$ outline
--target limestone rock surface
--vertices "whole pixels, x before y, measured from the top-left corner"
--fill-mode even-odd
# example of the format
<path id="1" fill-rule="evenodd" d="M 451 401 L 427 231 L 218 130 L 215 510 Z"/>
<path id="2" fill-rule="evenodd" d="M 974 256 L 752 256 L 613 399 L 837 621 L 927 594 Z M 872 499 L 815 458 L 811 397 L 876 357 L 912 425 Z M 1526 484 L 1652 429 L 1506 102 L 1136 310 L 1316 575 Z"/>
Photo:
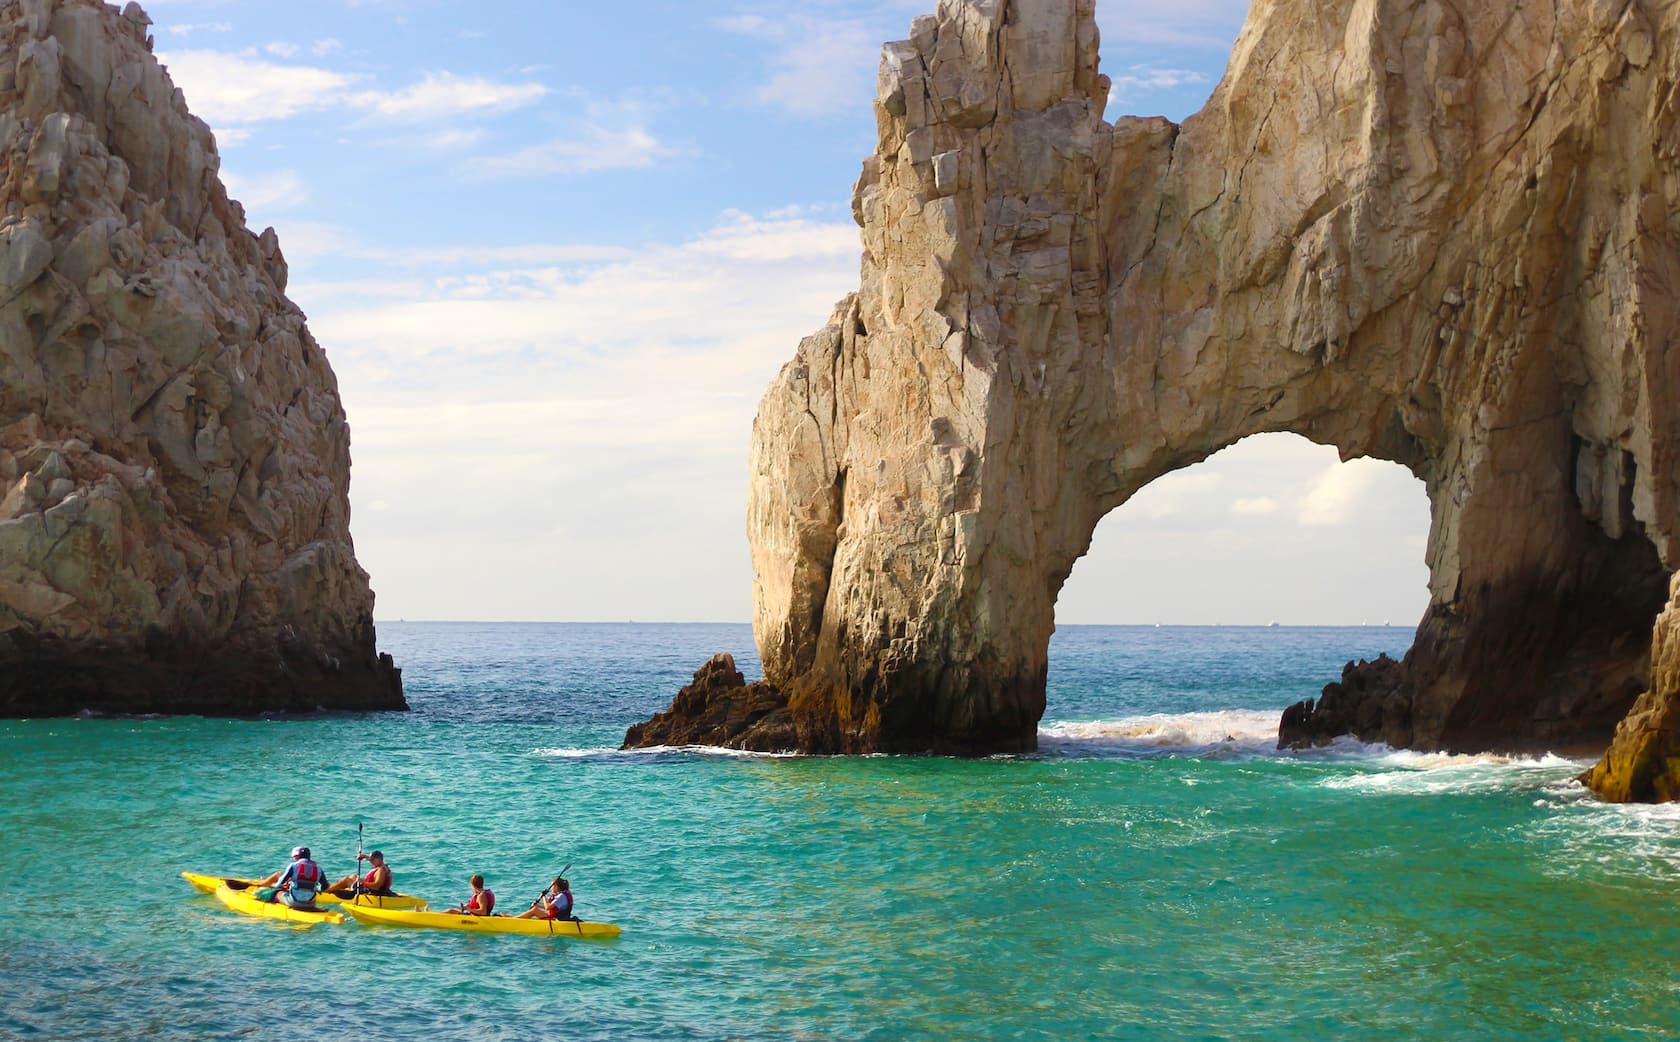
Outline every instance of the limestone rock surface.
<path id="1" fill-rule="evenodd" d="M 755 570 L 755 633 L 768 681 L 783 691 L 807 749 L 1000 752 L 1034 747 L 1056 597 L 1102 517 L 1151 481 L 1256 433 L 1291 431 L 1357 456 L 1398 461 L 1423 480 L 1430 503 L 1430 605 L 1399 677 L 1413 746 L 1457 750 L 1535 750 L 1607 739 L 1650 677 L 1650 636 L 1680 544 L 1680 0 L 1510 0 L 1457 6 L 1425 0 L 1254 1 L 1224 77 L 1204 109 L 1185 121 L 1103 117 L 1110 86 L 1098 69 L 1093 0 L 945 0 L 882 53 L 876 109 L 878 140 L 852 198 L 863 241 L 861 285 L 799 349 L 765 393 L 753 431 L 748 528 Z"/>
<path id="2" fill-rule="evenodd" d="M 153 56 L 144 11 L 87 0 L 0 1 L 0 716 L 49 715 L 81 711 L 237 713 L 318 708 L 403 708 L 399 670 L 375 649 L 369 576 L 357 565 L 348 527 L 349 433 L 332 369 L 285 291 L 287 268 L 273 229 L 254 235 L 219 180 L 217 144 Z"/>

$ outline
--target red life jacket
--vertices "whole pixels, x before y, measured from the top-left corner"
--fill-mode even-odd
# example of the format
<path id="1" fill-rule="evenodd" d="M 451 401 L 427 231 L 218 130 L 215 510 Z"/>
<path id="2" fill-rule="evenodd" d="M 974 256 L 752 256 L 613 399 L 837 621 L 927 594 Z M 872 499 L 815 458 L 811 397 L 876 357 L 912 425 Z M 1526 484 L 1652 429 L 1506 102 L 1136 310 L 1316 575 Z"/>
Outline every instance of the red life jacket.
<path id="1" fill-rule="evenodd" d="M 388 868 L 382 867 L 372 869 L 363 877 L 362 886 L 365 892 L 378 894 L 390 892 L 390 882 L 388 879 L 384 887 L 376 887 L 376 880 L 381 872 L 388 872 Z"/>
<path id="2" fill-rule="evenodd" d="M 495 902 L 495 896 L 491 890 L 485 888 L 471 898 L 466 907 L 480 915 L 488 915 L 492 913 Z"/>

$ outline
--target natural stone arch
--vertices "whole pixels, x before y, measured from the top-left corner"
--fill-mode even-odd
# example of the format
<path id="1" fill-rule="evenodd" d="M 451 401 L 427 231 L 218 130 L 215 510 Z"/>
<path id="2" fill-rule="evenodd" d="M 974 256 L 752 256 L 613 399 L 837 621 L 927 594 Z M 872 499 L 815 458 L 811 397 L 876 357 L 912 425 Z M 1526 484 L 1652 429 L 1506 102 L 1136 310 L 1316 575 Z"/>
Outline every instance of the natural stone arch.
<path id="1" fill-rule="evenodd" d="M 1650 622 L 1662 605 L 1675 515 L 1670 392 L 1676 375 L 1674 287 L 1680 286 L 1674 110 L 1676 4 L 1503 5 L 1466 12 L 1417 0 L 1334 5 L 1330 11 L 1256 2 L 1214 98 L 1180 127 L 1160 119 L 1105 122 L 1091 3 L 1078 0 L 947 2 L 884 53 L 877 111 L 880 139 L 853 196 L 865 248 L 861 285 L 771 385 L 755 426 L 749 523 L 756 575 L 755 627 L 768 680 L 787 689 L 803 745 L 821 749 L 1020 749 L 1034 744 L 1054 597 L 1099 517 L 1154 478 L 1259 431 L 1285 431 L 1406 465 L 1424 481 L 1431 501 L 1431 605 L 1408 665 L 1414 745 L 1525 748 L 1602 735 L 1646 682 Z"/>

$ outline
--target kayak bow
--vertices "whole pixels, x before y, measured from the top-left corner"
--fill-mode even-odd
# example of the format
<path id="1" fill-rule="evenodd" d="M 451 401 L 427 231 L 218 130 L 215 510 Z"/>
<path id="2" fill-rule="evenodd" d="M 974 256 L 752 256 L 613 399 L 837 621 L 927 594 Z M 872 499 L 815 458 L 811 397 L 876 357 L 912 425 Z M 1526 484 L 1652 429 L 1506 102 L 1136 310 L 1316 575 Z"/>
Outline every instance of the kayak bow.
<path id="1" fill-rule="evenodd" d="M 184 871 L 180 875 L 202 893 L 213 893 L 217 886 L 224 884 L 236 892 L 259 885 L 257 880 L 237 877 L 214 876 Z M 411 895 L 395 894 L 384 896 L 361 894 L 354 897 L 354 903 L 371 907 L 399 909 L 427 907 L 426 899 Z M 318 895 L 317 902 L 324 905 L 339 905 L 351 902 L 329 891 Z"/>
<path id="2" fill-rule="evenodd" d="M 260 901 L 248 891 L 231 889 L 224 883 L 212 891 L 214 897 L 231 910 L 247 915 L 277 919 L 310 926 L 323 921 L 341 924 L 345 917 L 337 911 L 322 909 L 312 911 L 293 908 L 282 903 Z"/>

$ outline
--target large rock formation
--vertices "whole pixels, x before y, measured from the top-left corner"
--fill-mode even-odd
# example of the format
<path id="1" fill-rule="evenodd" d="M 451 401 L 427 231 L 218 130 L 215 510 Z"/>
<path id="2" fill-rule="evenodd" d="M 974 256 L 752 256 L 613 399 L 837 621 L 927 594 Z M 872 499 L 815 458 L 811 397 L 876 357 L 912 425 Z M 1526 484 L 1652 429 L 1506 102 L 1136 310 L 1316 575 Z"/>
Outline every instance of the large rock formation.
<path id="1" fill-rule="evenodd" d="M 1208 106 L 1179 126 L 1163 119 L 1102 119 L 1109 83 L 1099 74 L 1092 0 L 947 0 L 883 54 L 876 110 L 879 140 L 853 195 L 864 244 L 862 283 L 768 388 L 753 432 L 749 526 L 756 576 L 755 630 L 768 681 L 787 691 L 805 748 L 984 751 L 1032 748 L 1041 713 L 1055 597 L 1102 517 L 1152 480 L 1259 432 L 1292 431 L 1341 451 L 1400 462 L 1424 481 L 1431 505 L 1431 603 L 1402 672 L 1409 743 L 1425 748 L 1529 750 L 1606 738 L 1648 680 L 1650 627 L 1664 604 L 1680 531 L 1680 1 L 1572 0 L 1452 5 L 1424 0 L 1257 1 Z"/>
<path id="2" fill-rule="evenodd" d="M 284 291 L 288 272 L 272 228 L 255 236 L 219 181 L 216 142 L 151 54 L 145 13 L 133 2 L 121 10 L 94 0 L 0 1 L 0 424 L 0 715 L 49 715 L 83 710 L 235 713 L 274 709 L 403 708 L 399 671 L 375 650 L 370 586 L 354 555 L 348 528 L 349 435 L 333 372 Z"/>

